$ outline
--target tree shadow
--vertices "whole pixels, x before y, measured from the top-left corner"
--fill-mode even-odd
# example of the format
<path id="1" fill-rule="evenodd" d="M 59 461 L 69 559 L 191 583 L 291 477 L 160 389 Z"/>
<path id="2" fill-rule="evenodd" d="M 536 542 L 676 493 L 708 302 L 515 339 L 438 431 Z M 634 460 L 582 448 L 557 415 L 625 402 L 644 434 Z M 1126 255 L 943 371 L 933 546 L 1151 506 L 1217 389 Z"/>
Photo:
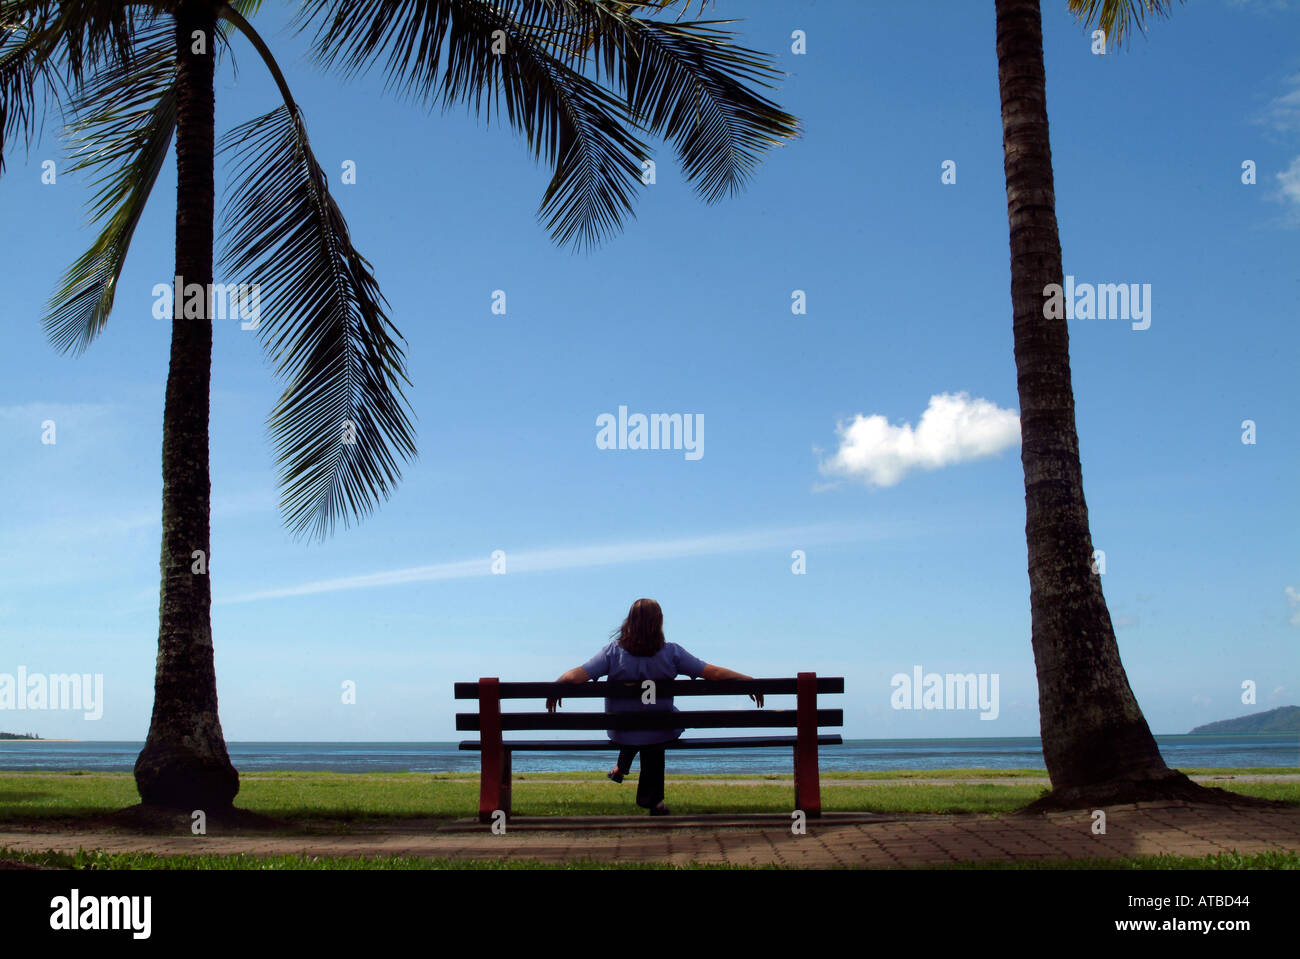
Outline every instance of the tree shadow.
<path id="1" fill-rule="evenodd" d="M 1084 786 L 1052 790 L 1016 812 L 1028 815 L 1099 808 L 1107 806 L 1137 803 L 1179 801 L 1191 804 L 1215 807 L 1246 807 L 1260 809 L 1279 809 L 1294 808 L 1293 804 L 1280 800 L 1272 800 L 1196 783 L 1174 769 L 1170 775 L 1155 778 L 1132 780 L 1124 779 Z"/>
<path id="2" fill-rule="evenodd" d="M 136 804 L 110 813 L 83 820 L 82 825 L 94 828 L 121 829 L 139 833 L 158 835 L 193 834 L 193 828 L 196 821 L 192 811 L 144 804 Z M 225 810 L 206 812 L 203 821 L 206 835 L 215 835 L 254 832 L 281 832 L 295 830 L 299 824 L 290 820 L 280 819 L 236 807 Z"/>

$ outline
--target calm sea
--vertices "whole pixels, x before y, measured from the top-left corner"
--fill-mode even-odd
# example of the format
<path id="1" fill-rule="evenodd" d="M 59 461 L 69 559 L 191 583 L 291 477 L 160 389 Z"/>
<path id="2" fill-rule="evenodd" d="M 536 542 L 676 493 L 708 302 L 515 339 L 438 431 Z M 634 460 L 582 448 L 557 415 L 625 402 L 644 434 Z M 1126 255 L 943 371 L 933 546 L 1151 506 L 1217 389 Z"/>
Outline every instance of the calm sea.
<path id="1" fill-rule="evenodd" d="M 479 754 L 459 751 L 455 742 L 410 743 L 232 742 L 227 745 L 234 765 L 241 771 L 283 770 L 352 772 L 477 772 Z M 822 770 L 863 771 L 958 768 L 1044 768 L 1039 738 L 963 739 L 853 740 L 819 750 Z M 1299 767 L 1300 738 L 1293 734 L 1266 736 L 1157 736 L 1165 761 L 1173 768 L 1210 767 Z M 0 771 L 131 771 L 143 744 L 139 742 L 0 742 Z M 670 773 L 790 773 L 791 750 L 777 749 L 675 751 L 667 754 Z M 513 763 L 515 773 L 608 768 L 614 756 L 610 753 L 515 753 Z"/>

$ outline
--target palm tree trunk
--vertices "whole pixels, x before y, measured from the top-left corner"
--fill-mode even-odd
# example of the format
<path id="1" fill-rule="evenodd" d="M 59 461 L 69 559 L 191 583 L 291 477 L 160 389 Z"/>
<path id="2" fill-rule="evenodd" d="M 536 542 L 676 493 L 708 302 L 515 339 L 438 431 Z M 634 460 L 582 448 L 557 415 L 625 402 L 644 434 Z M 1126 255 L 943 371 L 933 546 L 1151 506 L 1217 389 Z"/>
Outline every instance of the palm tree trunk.
<path id="1" fill-rule="evenodd" d="M 212 332 L 207 296 L 202 318 L 185 318 L 179 300 L 174 313 L 171 348 L 163 427 L 163 492 L 160 621 L 154 707 L 147 741 L 135 764 L 136 783 L 144 803 L 213 812 L 229 808 L 239 788 L 238 774 L 230 762 L 219 721 L 211 625 L 209 420 Z M 217 22 L 209 5 L 182 0 L 176 14 L 177 72 L 177 159 L 176 274 L 184 285 L 196 283 L 209 291 L 213 272 L 214 175 L 214 33 Z M 203 52 L 194 51 L 196 31 L 203 34 Z M 201 551 L 203 572 L 195 572 L 196 551 Z"/>
<path id="2" fill-rule="evenodd" d="M 1044 318 L 1044 288 L 1064 282 L 1048 125 L 1039 0 L 996 0 L 997 50 L 1004 136 L 1004 162 L 1010 232 L 1014 343 L 1020 405 L 1033 646 L 1039 690 L 1040 728 L 1046 766 L 1057 798 L 1066 805 L 1084 801 L 1128 801 L 1127 797 L 1167 786 L 1190 787 L 1190 782 L 1166 766 L 1127 680 L 1098 574 L 1093 571 L 1093 549 L 1083 489 L 1065 319 Z"/>

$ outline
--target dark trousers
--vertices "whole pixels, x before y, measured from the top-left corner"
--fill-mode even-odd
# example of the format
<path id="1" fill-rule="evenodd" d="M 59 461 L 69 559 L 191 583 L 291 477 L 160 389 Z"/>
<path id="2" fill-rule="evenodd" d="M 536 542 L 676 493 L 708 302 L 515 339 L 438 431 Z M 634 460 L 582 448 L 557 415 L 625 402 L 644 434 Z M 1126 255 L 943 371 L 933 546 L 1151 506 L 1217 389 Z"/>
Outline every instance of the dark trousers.
<path id="1" fill-rule="evenodd" d="M 637 805 L 649 809 L 656 806 L 664 799 L 665 751 L 663 746 L 648 745 L 621 747 L 618 757 L 618 768 L 625 775 L 630 772 L 632 762 L 639 750 L 641 754 L 641 765 L 636 798 Z"/>

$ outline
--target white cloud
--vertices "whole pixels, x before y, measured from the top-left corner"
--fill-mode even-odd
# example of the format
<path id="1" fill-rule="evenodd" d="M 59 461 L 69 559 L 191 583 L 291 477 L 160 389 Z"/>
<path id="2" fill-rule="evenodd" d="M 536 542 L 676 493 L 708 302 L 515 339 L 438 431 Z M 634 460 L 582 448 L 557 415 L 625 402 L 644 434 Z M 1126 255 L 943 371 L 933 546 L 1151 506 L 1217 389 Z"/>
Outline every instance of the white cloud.
<path id="1" fill-rule="evenodd" d="M 892 426 L 882 414 L 857 415 L 851 423 L 837 426 L 841 444 L 834 456 L 820 465 L 823 474 L 847 477 L 880 487 L 893 486 L 915 469 L 930 470 L 992 456 L 1018 443 L 1020 438 L 1019 416 L 1014 410 L 1002 409 L 986 399 L 972 399 L 968 393 L 933 395 L 916 428 L 909 423 Z"/>
<path id="2" fill-rule="evenodd" d="M 1300 592 L 1295 587 L 1287 586 L 1285 589 L 1285 594 L 1292 612 L 1290 619 L 1290 623 L 1295 626 L 1300 626 Z"/>

